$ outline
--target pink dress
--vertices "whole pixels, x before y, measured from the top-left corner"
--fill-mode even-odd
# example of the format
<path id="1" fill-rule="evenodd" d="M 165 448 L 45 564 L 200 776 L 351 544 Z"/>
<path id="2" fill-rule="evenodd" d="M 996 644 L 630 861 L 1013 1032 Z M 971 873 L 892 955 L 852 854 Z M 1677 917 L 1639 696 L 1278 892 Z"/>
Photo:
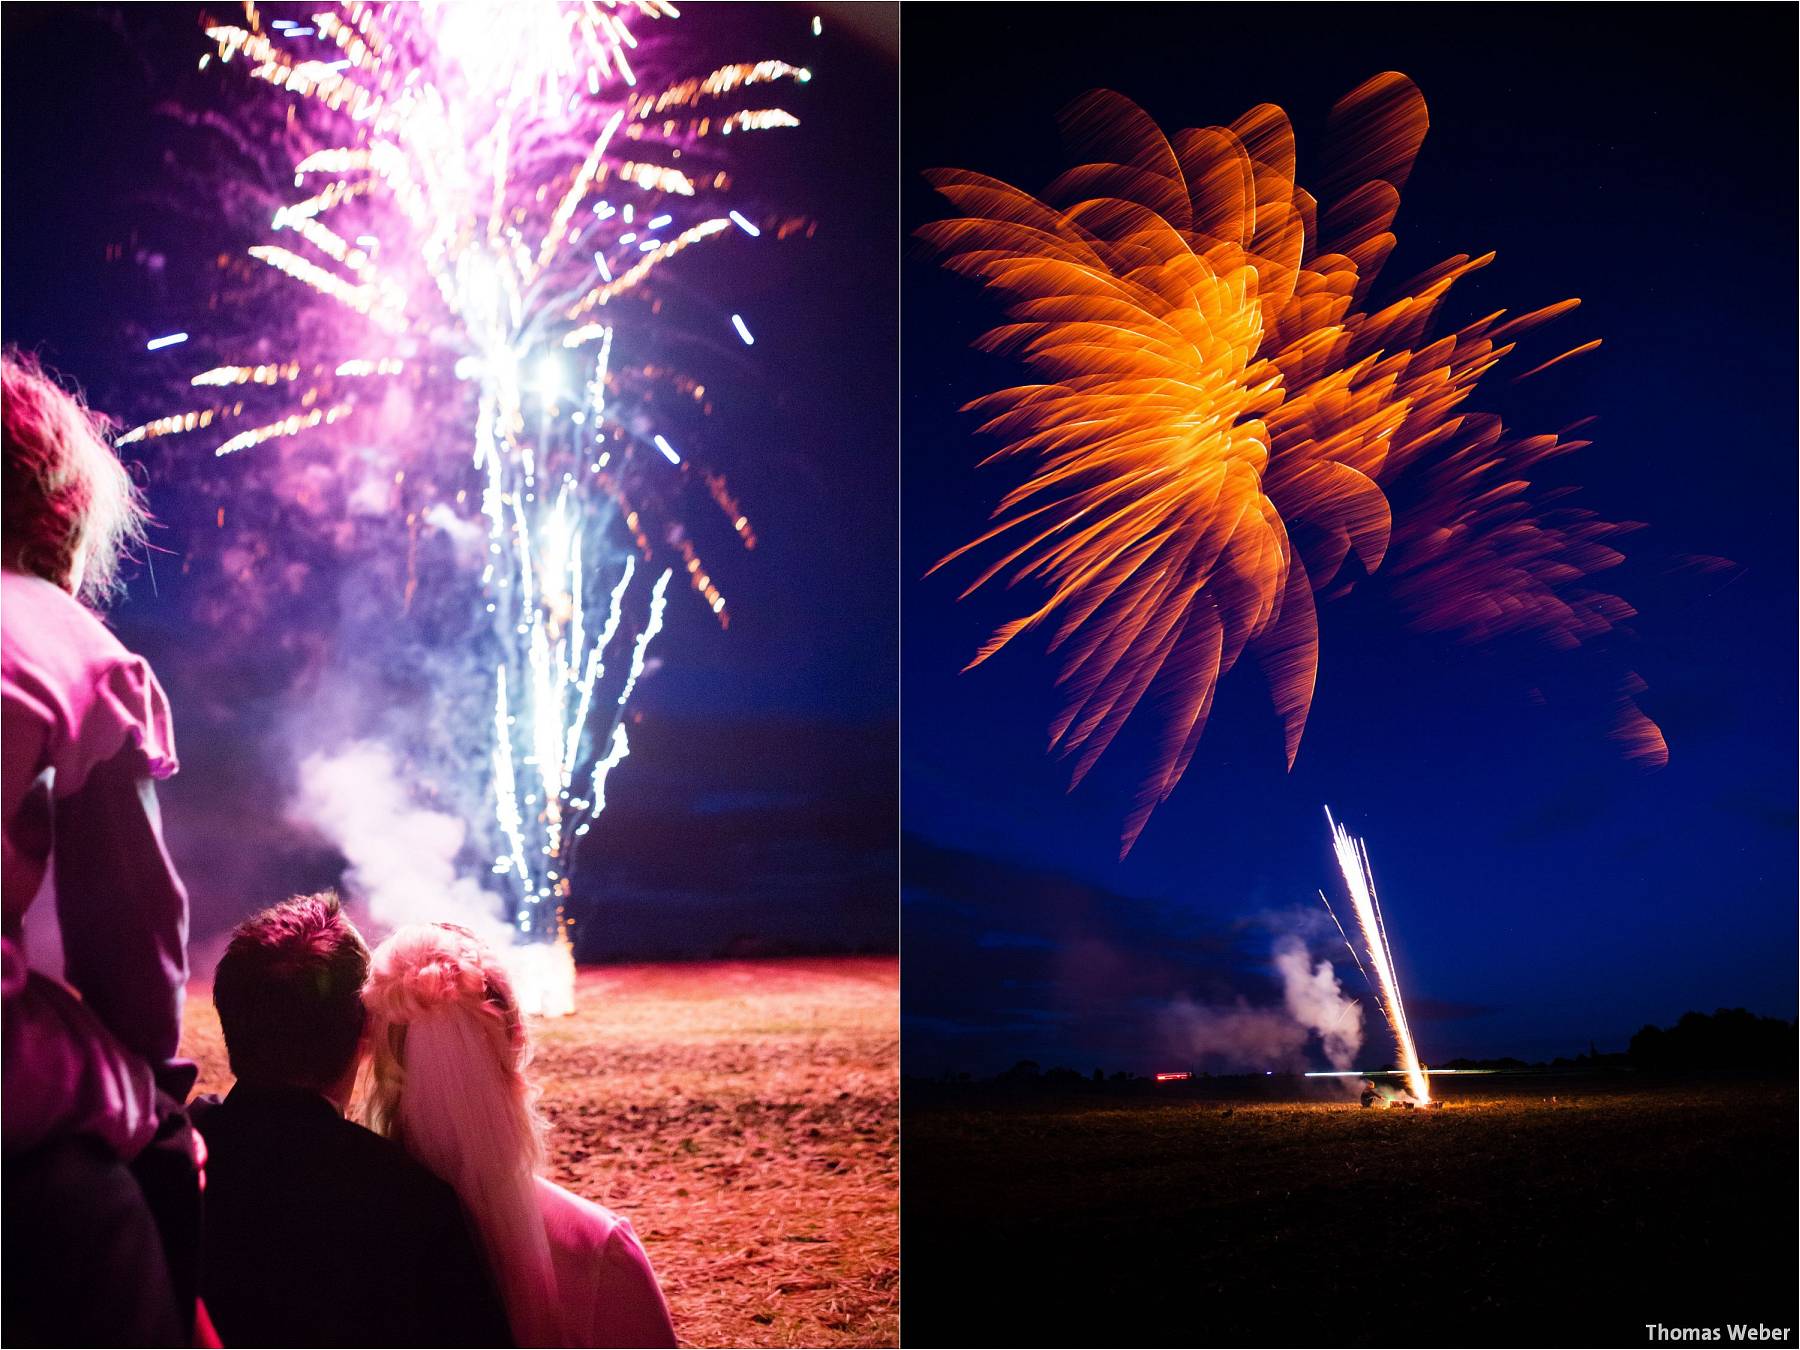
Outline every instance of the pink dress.
<path id="1" fill-rule="evenodd" d="M 126 650 L 95 616 L 54 584 L 32 575 L 0 568 L 0 903 L 4 916 L 4 1145 L 9 1155 L 54 1138 L 86 1133 L 128 1160 L 155 1132 L 154 1078 L 176 1055 L 186 974 L 187 896 L 162 841 L 153 780 L 169 777 L 177 768 L 168 702 L 145 660 Z M 27 951 L 26 913 L 35 906 L 54 909 L 61 927 L 61 976 L 40 972 L 42 953 Z"/>
<path id="2" fill-rule="evenodd" d="M 673 1347 L 677 1344 L 669 1312 L 647 1256 L 628 1220 L 539 1177 L 537 1191 L 551 1255 L 564 1334 L 561 1345 L 573 1347 Z"/>

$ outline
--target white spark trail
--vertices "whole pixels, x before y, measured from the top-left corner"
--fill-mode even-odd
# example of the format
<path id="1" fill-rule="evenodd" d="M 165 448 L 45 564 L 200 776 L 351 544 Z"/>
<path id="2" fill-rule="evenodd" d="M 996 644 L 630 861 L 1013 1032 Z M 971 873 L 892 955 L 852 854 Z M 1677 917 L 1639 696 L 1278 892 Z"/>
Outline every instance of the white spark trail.
<path id="1" fill-rule="evenodd" d="M 1430 1101 L 1428 1075 L 1419 1061 L 1406 1016 L 1365 843 L 1355 838 L 1331 816 L 1328 806 L 1325 811 L 1332 836 L 1333 850 L 1348 891 L 1351 907 L 1376 977 L 1372 982 L 1380 1005 L 1392 1031 L 1402 1071 L 1415 1098 L 1422 1104 Z M 1346 935 L 1346 943 L 1361 969 L 1363 963 Z"/>

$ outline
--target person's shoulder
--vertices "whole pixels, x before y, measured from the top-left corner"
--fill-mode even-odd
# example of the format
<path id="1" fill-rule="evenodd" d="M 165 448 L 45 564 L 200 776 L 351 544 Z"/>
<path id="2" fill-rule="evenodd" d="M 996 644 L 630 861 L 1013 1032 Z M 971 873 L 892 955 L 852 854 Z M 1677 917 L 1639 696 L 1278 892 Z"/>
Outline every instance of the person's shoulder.
<path id="1" fill-rule="evenodd" d="M 204 1135 L 209 1126 L 209 1122 L 215 1119 L 215 1113 L 223 1104 L 222 1095 L 217 1093 L 196 1094 L 186 1102 L 184 1109 L 191 1124 Z"/>
<path id="2" fill-rule="evenodd" d="M 536 1179 L 541 1211 L 551 1246 L 566 1255 L 590 1257 L 618 1272 L 645 1277 L 653 1287 L 655 1283 L 644 1248 L 628 1218 L 540 1177 Z"/>
<path id="3" fill-rule="evenodd" d="M 0 568 L 0 610 L 7 615 L 4 638 L 7 651 L 53 652 L 65 659 L 74 658 L 93 664 L 109 665 L 131 658 L 131 654 L 102 620 L 72 595 L 47 579 L 9 567 Z"/>
<path id="4" fill-rule="evenodd" d="M 313 1174 L 319 1187 L 339 1187 L 368 1198 L 368 1203 L 413 1214 L 423 1207 L 433 1218 L 456 1208 L 454 1190 L 395 1142 L 338 1113 L 321 1101 L 306 1100 L 298 1094 L 278 1098 L 244 1097 L 235 1092 L 223 1100 L 199 1098 L 189 1107 L 193 1120 L 211 1147 L 248 1148 L 261 1155 L 272 1150 Z"/>
<path id="5" fill-rule="evenodd" d="M 153 778 L 166 778 L 177 770 L 171 715 L 167 698 L 145 658 L 131 652 L 98 618 L 71 595 L 46 580 L 9 568 L 0 569 L 5 624 L 0 624 L 0 684 L 9 714 L 9 732 L 30 722 L 56 729 L 56 794 L 62 797 L 80 790 L 91 770 L 129 745 L 137 745 Z"/>
<path id="6" fill-rule="evenodd" d="M 434 1200 L 448 1199 L 454 1205 L 454 1193 L 451 1187 L 406 1151 L 401 1145 L 355 1121 L 340 1117 L 335 1123 L 338 1144 L 358 1163 L 385 1178 L 394 1189 L 404 1192 L 409 1191 Z"/>
<path id="7" fill-rule="evenodd" d="M 629 1224 L 620 1216 L 600 1205 L 541 1177 L 535 1178 L 540 1211 L 545 1221 L 546 1233 L 553 1245 L 565 1249 L 582 1249 L 596 1253 L 602 1251 L 619 1231 L 629 1232 Z"/>
<path id="8" fill-rule="evenodd" d="M 666 1302 L 648 1255 L 627 1218 L 539 1177 L 538 1192 L 561 1290 L 585 1290 L 585 1299 L 572 1299 L 569 1307 L 586 1309 L 576 1317 L 591 1319 L 592 1336 L 583 1343 L 594 1345 L 673 1346 L 677 1343 Z"/>
<path id="9" fill-rule="evenodd" d="M 229 1094 L 207 1093 L 195 1095 L 185 1106 L 190 1122 L 211 1148 L 247 1140 L 259 1132 L 256 1121 L 239 1105 L 233 1106 L 229 1100 Z"/>
<path id="10" fill-rule="evenodd" d="M 388 1225 L 416 1229 L 438 1241 L 450 1229 L 462 1233 L 468 1229 L 464 1208 L 453 1186 L 407 1152 L 403 1146 L 354 1121 L 337 1119 L 334 1146 L 342 1151 L 346 1173 L 356 1179 L 355 1187 L 364 1207 L 372 1212 L 385 1212 Z"/>

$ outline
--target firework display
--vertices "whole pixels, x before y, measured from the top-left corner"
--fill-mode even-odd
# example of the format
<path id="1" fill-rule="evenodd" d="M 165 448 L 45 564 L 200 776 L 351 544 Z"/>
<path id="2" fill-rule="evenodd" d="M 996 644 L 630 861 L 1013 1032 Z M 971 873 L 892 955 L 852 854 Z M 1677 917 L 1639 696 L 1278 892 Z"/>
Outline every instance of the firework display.
<path id="1" fill-rule="evenodd" d="M 422 602 L 420 587 L 450 587 L 432 602 L 481 612 L 480 669 L 491 708 L 486 769 L 495 884 L 509 895 L 507 922 L 524 941 L 564 940 L 574 847 L 606 805 L 609 778 L 631 750 L 626 712 L 670 603 L 684 586 L 722 627 L 730 621 L 727 599 L 677 511 L 682 494 L 705 495 L 737 546 L 754 548 L 755 532 L 722 474 L 700 471 L 680 448 L 682 417 L 707 411 L 706 388 L 648 356 L 660 306 L 654 287 L 673 260 L 721 235 L 781 237 L 804 223 L 768 216 L 737 194 L 719 152 L 726 137 L 799 123 L 763 97 L 811 79 L 810 70 L 776 60 L 729 65 L 651 88 L 642 72 L 666 64 L 677 8 L 663 0 L 473 3 L 244 6 L 242 22 L 210 24 L 207 64 L 273 86 L 290 100 L 281 147 L 292 186 L 268 221 L 268 238 L 219 266 L 269 297 L 264 330 L 189 381 L 199 400 L 127 432 L 120 443 L 210 431 L 214 455 L 292 454 L 297 507 L 322 513 L 304 476 L 320 454 L 343 465 L 377 457 L 383 476 L 350 494 L 341 528 L 375 516 L 406 560 L 397 612 Z M 435 583 L 419 560 L 421 536 L 439 536 L 476 564 Z M 636 30 L 658 30 L 657 62 L 647 61 Z M 731 315 L 734 340 L 754 341 L 744 317 Z M 195 334 L 221 350 L 231 334 Z"/>
<path id="2" fill-rule="evenodd" d="M 1332 837 L 1333 852 L 1343 877 L 1363 950 L 1360 954 L 1321 890 L 1320 897 L 1337 926 L 1354 961 L 1374 992 L 1393 1037 L 1400 1070 L 1415 1101 L 1422 1106 L 1431 1104 L 1428 1076 L 1417 1055 L 1407 1019 L 1365 842 L 1351 836 L 1341 823 L 1332 820 L 1328 807 L 1325 812 Z"/>
<path id="3" fill-rule="evenodd" d="M 1123 827 L 1126 853 L 1191 763 L 1222 679 L 1248 651 L 1264 669 L 1292 767 L 1313 698 L 1320 654 L 1316 601 L 1379 571 L 1413 625 L 1473 642 L 1523 635 L 1569 649 L 1611 632 L 1634 611 L 1587 579 L 1623 561 L 1613 542 L 1635 526 L 1602 520 L 1531 481 L 1539 466 L 1588 444 L 1563 434 L 1518 436 L 1468 402 L 1522 334 L 1576 307 L 1573 299 L 1510 317 L 1499 311 L 1437 336 L 1433 319 L 1454 285 L 1493 257 L 1455 255 L 1378 298 L 1401 194 L 1429 123 L 1425 101 L 1403 74 L 1374 76 L 1336 103 L 1317 192 L 1298 186 L 1294 132 L 1281 109 L 1260 104 L 1229 125 L 1167 134 L 1121 94 L 1094 91 L 1069 108 L 1062 124 L 1079 162 L 1037 196 L 978 173 L 944 168 L 927 176 L 958 213 L 919 232 L 950 270 L 979 280 L 1004 300 L 1009 320 L 977 345 L 1019 359 L 1035 380 L 970 403 L 1001 446 L 986 462 L 1017 462 L 1023 478 L 1001 498 L 992 527 L 935 566 L 979 550 L 985 560 L 963 597 L 997 580 L 1038 584 L 1042 599 L 995 631 L 969 664 L 978 665 L 1030 630 L 1046 630 L 1066 699 L 1051 728 L 1051 748 L 1073 758 L 1077 784 L 1146 700 L 1159 711 L 1155 760 Z M 1652 766 L 1667 760 L 1661 733 L 1637 706 L 1629 676 L 1613 723 L 1631 758 Z M 1593 340 L 1534 366 L 1521 379 L 1598 346 Z"/>

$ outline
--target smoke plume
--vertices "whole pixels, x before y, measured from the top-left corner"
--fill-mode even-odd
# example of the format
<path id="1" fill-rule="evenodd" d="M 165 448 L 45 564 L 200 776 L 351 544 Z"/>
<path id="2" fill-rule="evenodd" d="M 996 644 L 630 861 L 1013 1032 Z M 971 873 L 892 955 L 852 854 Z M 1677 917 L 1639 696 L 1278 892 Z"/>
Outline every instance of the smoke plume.
<path id="1" fill-rule="evenodd" d="M 1288 933 L 1274 941 L 1272 964 L 1283 988 L 1282 1005 L 1256 1006 L 1241 997 L 1228 1005 L 1206 1005 L 1180 999 L 1165 1013 L 1164 1024 L 1171 1050 L 1202 1066 L 1223 1071 L 1304 1070 L 1309 1046 L 1316 1041 L 1333 1069 L 1351 1068 L 1363 1045 L 1363 1024 L 1359 1004 L 1345 995 L 1332 965 L 1328 960 L 1313 961 L 1303 940 Z"/>
<path id="2" fill-rule="evenodd" d="M 458 817 L 421 806 L 400 773 L 393 752 L 381 742 L 363 739 L 333 752 L 312 752 L 300 761 L 298 787 L 289 805 L 289 817 L 314 829 L 346 857 L 346 887 L 367 902 L 372 917 L 386 929 L 417 922 L 455 922 L 469 928 L 492 945 L 503 947 L 510 942 L 510 930 L 499 918 L 501 900 L 458 870 L 458 859 L 465 843 L 466 827 Z"/>
<path id="3" fill-rule="evenodd" d="M 1323 959 L 1314 964 L 1302 940 L 1289 934 L 1278 939 L 1274 948 L 1274 964 L 1282 982 L 1286 1009 L 1294 1022 L 1319 1038 L 1327 1060 L 1335 1070 L 1351 1068 L 1361 1050 L 1363 1041 L 1363 1024 L 1358 1003 L 1345 996 L 1331 963 Z"/>

